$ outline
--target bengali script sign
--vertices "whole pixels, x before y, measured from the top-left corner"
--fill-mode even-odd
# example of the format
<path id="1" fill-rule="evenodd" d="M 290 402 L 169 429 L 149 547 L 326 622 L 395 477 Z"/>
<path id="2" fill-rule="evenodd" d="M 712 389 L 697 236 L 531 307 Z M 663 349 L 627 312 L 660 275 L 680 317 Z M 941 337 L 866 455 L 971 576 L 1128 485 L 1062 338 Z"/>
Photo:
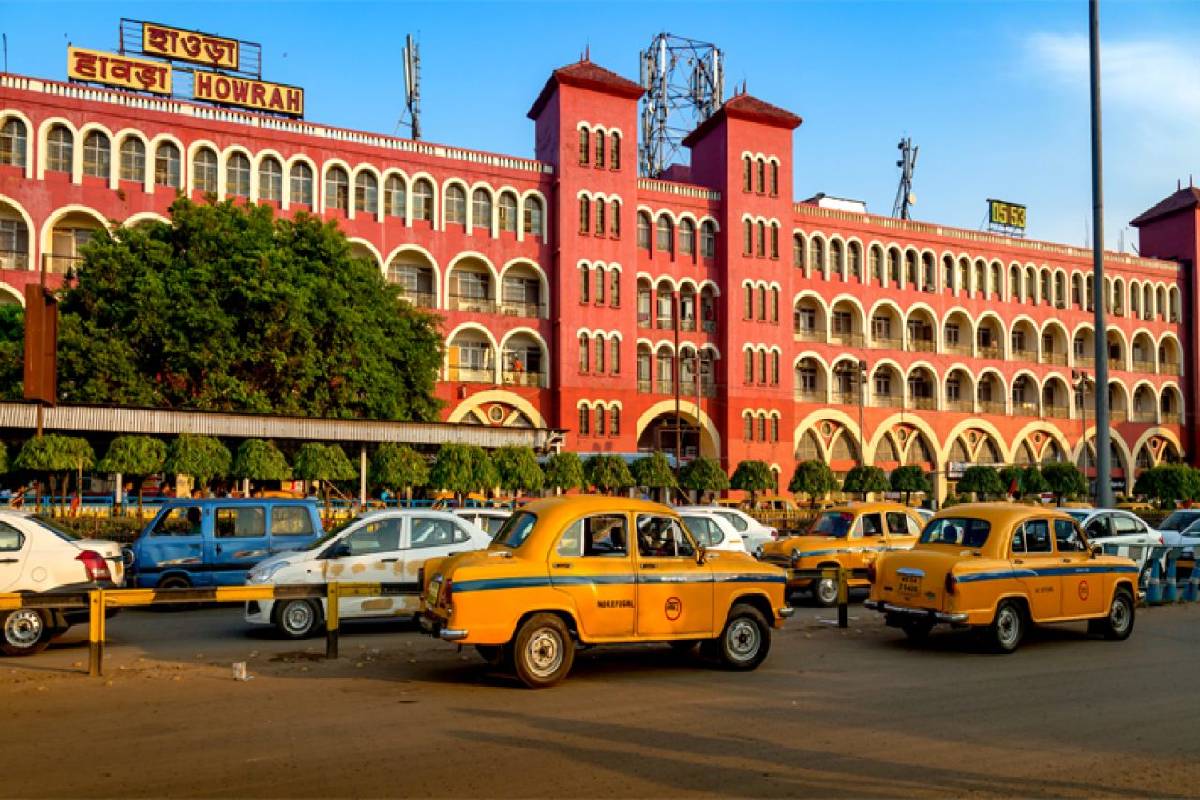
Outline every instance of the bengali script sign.
<path id="1" fill-rule="evenodd" d="M 132 57 L 73 47 L 68 47 L 68 77 L 72 79 L 167 95 L 172 92 L 172 74 L 170 65 Z"/>
<path id="2" fill-rule="evenodd" d="M 193 97 L 198 100 L 244 107 L 302 118 L 304 111 L 304 89 L 296 87 L 196 70 L 194 74 Z"/>
<path id="3" fill-rule="evenodd" d="M 239 69 L 239 44 L 237 40 L 147 22 L 142 24 L 143 53 L 184 61 L 198 63 L 221 68 Z"/>

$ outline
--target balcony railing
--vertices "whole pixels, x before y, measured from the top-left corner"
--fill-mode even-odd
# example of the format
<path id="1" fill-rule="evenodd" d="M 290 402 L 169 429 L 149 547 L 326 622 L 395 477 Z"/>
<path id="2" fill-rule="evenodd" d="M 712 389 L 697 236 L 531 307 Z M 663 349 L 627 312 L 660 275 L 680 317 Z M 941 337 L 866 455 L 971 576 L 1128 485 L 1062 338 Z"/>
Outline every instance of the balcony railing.
<path id="1" fill-rule="evenodd" d="M 684 318 L 680 320 L 680 330 L 686 332 L 694 332 L 696 329 L 696 320 L 693 318 Z"/>
<path id="2" fill-rule="evenodd" d="M 450 310 L 481 313 L 496 313 L 497 309 L 496 302 L 491 298 L 456 294 L 450 296 Z"/>
<path id="3" fill-rule="evenodd" d="M 1069 406 L 1049 404 L 1051 405 L 1043 404 L 1043 416 L 1053 418 L 1069 418 L 1070 414 Z"/>
<path id="4" fill-rule="evenodd" d="M 1155 411 L 1151 410 L 1142 410 L 1134 409 L 1132 416 L 1132 421 L 1139 423 L 1156 423 Z"/>
<path id="5" fill-rule="evenodd" d="M 825 403 L 825 397 L 823 393 L 816 391 L 809 391 L 801 389 L 796 389 L 794 393 L 794 398 L 797 402 L 820 403 Z"/>
<path id="6" fill-rule="evenodd" d="M 1116 359 L 1108 358 L 1108 367 L 1110 371 L 1123 371 L 1126 369 L 1124 359 Z"/>
<path id="7" fill-rule="evenodd" d="M 656 327 L 660 330 L 672 330 L 674 325 L 673 318 L 669 317 L 658 317 L 656 321 Z"/>
<path id="8" fill-rule="evenodd" d="M 902 396 L 897 394 L 875 394 L 872 398 L 870 406 L 875 407 L 900 407 L 902 404 Z"/>
<path id="9" fill-rule="evenodd" d="M 816 329 L 804 329 L 794 330 L 794 340 L 800 342 L 824 342 L 826 338 L 824 330 Z"/>
<path id="10" fill-rule="evenodd" d="M 1180 371 L 1179 368 L 1179 363 L 1174 361 L 1162 361 L 1159 366 L 1159 373 L 1167 375 L 1178 375 Z"/>
<path id="11" fill-rule="evenodd" d="M 0 250 L 0 269 L 9 270 L 28 270 L 29 258 L 27 252 L 14 250 Z"/>
<path id="12" fill-rule="evenodd" d="M 495 379 L 495 373 L 493 369 L 484 369 L 465 367 L 451 367 L 448 371 L 448 380 L 451 381 L 474 383 L 494 383 Z"/>
<path id="13" fill-rule="evenodd" d="M 1013 416 L 1024 416 L 1035 417 L 1039 415 L 1039 412 L 1037 403 L 1024 401 L 1013 401 Z"/>
<path id="14" fill-rule="evenodd" d="M 1169 412 L 1165 411 L 1160 414 L 1162 424 L 1179 424 L 1181 420 L 1181 415 L 1177 412 Z"/>
<path id="15" fill-rule="evenodd" d="M 980 345 L 978 348 L 978 357 L 988 359 L 1002 359 L 1003 357 L 1002 351 L 999 345 Z"/>
<path id="16" fill-rule="evenodd" d="M 539 318 L 543 316 L 543 307 L 541 303 L 537 302 L 533 302 L 512 300 L 506 300 L 502 302 L 501 312 L 506 315 L 510 316 L 534 318 Z"/>
<path id="17" fill-rule="evenodd" d="M 1005 414 L 1007 410 L 1004 403 L 990 400 L 981 400 L 978 405 L 980 413 L 993 414 Z"/>
<path id="18" fill-rule="evenodd" d="M 503 382 L 507 385 L 543 388 L 544 384 L 544 375 L 538 372 L 519 371 L 511 370 L 505 370 L 503 373 Z"/>
<path id="19" fill-rule="evenodd" d="M 655 381 L 655 387 L 654 391 L 659 394 L 674 394 L 674 384 L 672 379 L 664 379 L 660 378 Z"/>
<path id="20" fill-rule="evenodd" d="M 830 341 L 835 344 L 859 347 L 863 346 L 863 338 L 860 333 L 839 331 L 834 330 L 830 336 Z"/>
<path id="21" fill-rule="evenodd" d="M 651 317 L 639 314 L 637 320 L 637 326 L 640 328 L 645 328 L 647 329 L 652 327 L 652 319 Z"/>
<path id="22" fill-rule="evenodd" d="M 1065 352 L 1042 352 L 1040 359 L 1040 363 L 1050 365 L 1066 366 L 1067 362 L 1067 357 Z"/>
<path id="23" fill-rule="evenodd" d="M 945 346 L 945 352 L 951 354 L 955 354 L 967 356 L 971 356 L 973 354 L 970 345 L 959 342 L 957 343 L 947 343 Z"/>
<path id="24" fill-rule="evenodd" d="M 1078 367 L 1086 367 L 1093 368 L 1095 365 L 1095 361 L 1094 356 L 1084 355 L 1076 355 L 1075 360 L 1075 365 Z"/>
<path id="25" fill-rule="evenodd" d="M 914 351 L 923 352 L 934 352 L 936 348 L 934 340 L 925 338 L 910 338 L 909 343 L 909 348 Z"/>
<path id="26" fill-rule="evenodd" d="M 947 400 L 944 407 L 945 410 L 963 413 L 972 413 L 974 410 L 972 403 L 962 400 Z"/>
<path id="27" fill-rule="evenodd" d="M 436 304 L 435 297 L 432 292 L 426 292 L 406 291 L 402 289 L 400 294 L 400 298 L 406 300 L 415 306 L 425 308 L 435 308 Z"/>
<path id="28" fill-rule="evenodd" d="M 1153 361 L 1140 360 L 1135 359 L 1133 363 L 1133 368 L 1135 372 L 1154 373 L 1155 371 L 1155 365 Z"/>
<path id="29" fill-rule="evenodd" d="M 700 383 L 700 392 L 701 396 L 710 398 L 716 396 L 716 382 L 708 381 Z"/>
<path id="30" fill-rule="evenodd" d="M 870 344 L 870 347 L 878 349 L 901 349 L 901 342 L 899 338 L 878 336 L 872 336 Z"/>
<path id="31" fill-rule="evenodd" d="M 66 274 L 75 270 L 82 264 L 83 258 L 79 256 L 59 255 L 51 253 L 47 253 L 42 255 L 44 270 L 49 274 Z"/>
<path id="32" fill-rule="evenodd" d="M 1111 408 L 1110 406 L 1109 413 L 1110 419 L 1115 422 L 1123 422 L 1128 420 L 1128 413 L 1125 409 Z"/>
<path id="33" fill-rule="evenodd" d="M 702 323 L 702 328 L 703 332 L 708 333 L 715 333 L 717 329 L 716 320 L 704 320 Z"/>
<path id="34" fill-rule="evenodd" d="M 637 391 L 640 393 L 652 393 L 652 381 L 647 379 L 637 379 Z"/>
<path id="35" fill-rule="evenodd" d="M 935 410 L 936 406 L 935 398 L 926 396 L 909 397 L 908 408 L 919 410 Z"/>
<path id="36" fill-rule="evenodd" d="M 1026 349 L 1020 349 L 1022 350 L 1013 349 L 1011 356 L 1011 360 L 1020 362 L 1033 363 L 1037 363 L 1037 355 L 1035 351 Z"/>

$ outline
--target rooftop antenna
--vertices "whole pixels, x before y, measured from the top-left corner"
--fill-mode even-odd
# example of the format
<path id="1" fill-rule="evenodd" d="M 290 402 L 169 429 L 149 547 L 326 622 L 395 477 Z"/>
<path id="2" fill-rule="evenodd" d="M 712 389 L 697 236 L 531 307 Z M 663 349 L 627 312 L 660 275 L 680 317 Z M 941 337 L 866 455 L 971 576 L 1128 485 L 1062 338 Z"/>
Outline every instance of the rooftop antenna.
<path id="1" fill-rule="evenodd" d="M 906 220 L 910 219 L 910 207 L 916 203 L 916 197 L 912 189 L 913 174 L 915 169 L 919 147 L 913 145 L 911 138 L 905 137 L 899 141 L 897 146 L 901 153 L 901 158 L 895 163 L 901 170 L 899 185 L 891 216 Z"/>
<path id="2" fill-rule="evenodd" d="M 421 137 L 420 112 L 420 61 L 419 46 L 411 34 L 407 34 L 402 54 L 405 95 L 405 110 L 396 126 L 398 132 L 401 126 L 407 123 L 409 125 L 411 138 L 418 141 Z"/>
<path id="3" fill-rule="evenodd" d="M 679 158 L 683 139 L 702 122 L 717 111 L 724 99 L 724 54 L 715 44 L 686 38 L 664 32 L 656 35 L 647 49 L 639 53 L 639 80 L 646 92 L 641 101 L 640 123 L 639 170 L 645 177 L 657 177 Z"/>
<path id="4" fill-rule="evenodd" d="M 4 71 L 5 73 L 9 72 L 8 61 L 7 34 L 5 33 L 1 35 L 3 42 L 3 49 Z"/>

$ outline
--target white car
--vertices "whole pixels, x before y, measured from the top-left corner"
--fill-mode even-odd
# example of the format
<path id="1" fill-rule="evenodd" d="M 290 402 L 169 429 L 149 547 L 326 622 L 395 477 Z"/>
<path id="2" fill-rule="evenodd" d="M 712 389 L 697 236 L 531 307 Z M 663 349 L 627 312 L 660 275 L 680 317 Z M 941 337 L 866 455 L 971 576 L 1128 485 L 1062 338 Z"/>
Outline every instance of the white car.
<path id="1" fill-rule="evenodd" d="M 733 530 L 742 537 L 743 544 L 747 552 L 756 557 L 760 555 L 763 544 L 776 539 L 778 534 L 775 528 L 765 526 L 749 515 L 738 509 L 719 506 L 685 506 L 676 508 L 677 512 L 681 514 L 696 512 L 710 513 L 729 523 Z"/>
<path id="2" fill-rule="evenodd" d="M 372 512 L 352 520 L 303 550 L 281 553 L 259 562 L 247 575 L 247 584 L 291 585 L 336 582 L 398 583 L 411 592 L 399 595 L 344 597 L 339 600 L 339 619 L 379 619 L 411 616 L 419 610 L 418 572 L 426 560 L 464 551 L 486 549 L 492 538 L 477 526 L 448 512 L 428 510 L 387 510 Z M 315 634 L 322 626 L 327 607 L 323 598 L 247 602 L 244 619 L 251 624 L 272 625 L 286 638 L 299 639 Z"/>
<path id="3" fill-rule="evenodd" d="M 84 591 L 97 588 L 118 588 L 124 583 L 124 560 L 119 543 L 100 540 L 80 539 L 44 520 L 25 513 L 0 511 L 0 592 Z M 42 651 L 52 639 L 62 634 L 73 624 L 87 620 L 88 609 L 20 609 L 0 612 L 0 652 L 11 656 L 28 655 Z"/>
<path id="4" fill-rule="evenodd" d="M 1120 509 L 1066 509 L 1067 513 L 1076 519 L 1087 535 L 1088 541 L 1115 550 L 1116 554 L 1130 558 L 1136 562 L 1139 568 L 1139 590 L 1145 590 L 1151 569 L 1152 559 L 1158 557 L 1161 568 L 1165 569 L 1167 548 L 1200 544 L 1200 539 L 1175 530 L 1156 530 L 1131 511 Z"/>
<path id="5" fill-rule="evenodd" d="M 748 553 L 741 534 L 736 531 L 728 520 L 714 513 L 710 510 L 698 511 L 681 511 L 680 516 L 687 528 L 694 536 L 697 542 L 708 550 Z"/>
<path id="6" fill-rule="evenodd" d="M 512 514 L 512 510 L 497 508 L 457 508 L 450 512 L 467 521 L 486 532 L 489 537 L 493 537 Z"/>

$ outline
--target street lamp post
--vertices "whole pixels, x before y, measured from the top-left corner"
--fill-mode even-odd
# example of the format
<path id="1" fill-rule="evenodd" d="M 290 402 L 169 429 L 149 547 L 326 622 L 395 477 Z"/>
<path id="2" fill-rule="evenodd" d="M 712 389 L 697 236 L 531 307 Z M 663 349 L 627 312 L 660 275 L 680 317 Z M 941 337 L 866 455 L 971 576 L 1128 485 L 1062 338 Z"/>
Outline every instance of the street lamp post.
<path id="1" fill-rule="evenodd" d="M 1099 29 L 1099 0 L 1089 0 L 1089 29 L 1093 219 L 1094 315 L 1096 373 L 1095 377 L 1096 435 L 1096 459 L 1097 469 L 1096 492 L 1097 505 L 1102 508 L 1113 507 L 1113 496 L 1111 478 L 1108 385 L 1107 343 L 1104 302 L 1104 246 L 1100 74 Z"/>

